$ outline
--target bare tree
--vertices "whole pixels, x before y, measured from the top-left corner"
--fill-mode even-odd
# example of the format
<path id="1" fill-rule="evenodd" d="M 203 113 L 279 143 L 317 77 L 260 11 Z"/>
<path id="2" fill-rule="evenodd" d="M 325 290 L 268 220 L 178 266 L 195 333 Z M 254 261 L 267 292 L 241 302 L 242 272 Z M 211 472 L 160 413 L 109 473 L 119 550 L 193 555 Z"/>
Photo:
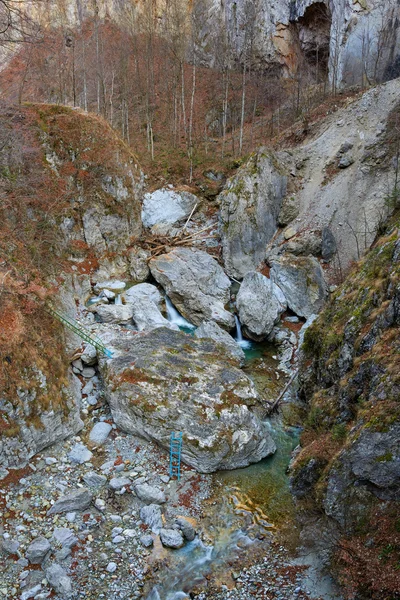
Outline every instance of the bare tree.
<path id="1" fill-rule="evenodd" d="M 0 0 L 0 46 L 7 46 L 11 44 L 26 43 L 37 41 L 39 33 L 39 25 L 29 16 L 28 9 L 28 3 L 23 0 Z M 30 3 L 31 9 L 33 4 L 39 4 L 42 0 L 35 0 Z"/>

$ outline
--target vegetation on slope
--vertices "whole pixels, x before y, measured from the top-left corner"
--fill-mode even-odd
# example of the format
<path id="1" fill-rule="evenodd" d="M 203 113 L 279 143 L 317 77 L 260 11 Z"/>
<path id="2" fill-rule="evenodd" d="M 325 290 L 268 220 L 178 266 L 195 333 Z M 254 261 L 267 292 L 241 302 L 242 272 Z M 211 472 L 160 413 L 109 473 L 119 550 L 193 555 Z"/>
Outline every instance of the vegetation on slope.
<path id="1" fill-rule="evenodd" d="M 63 327 L 46 312 L 45 303 L 57 294 L 66 273 L 91 274 L 97 267 L 100 256 L 85 242 L 81 227 L 83 211 L 92 206 L 100 206 L 109 213 L 128 215 L 134 234 L 140 231 L 140 208 L 135 192 L 137 169 L 137 159 L 100 116 L 88 116 L 70 108 L 51 105 L 30 105 L 22 107 L 1 107 L 0 112 L 0 379 L 1 399 L 9 401 L 15 408 L 21 405 L 24 389 L 35 396 L 35 417 L 44 409 L 63 405 L 62 388 L 66 381 L 68 361 L 65 357 Z M 123 203 L 119 203 L 103 183 L 119 178 L 131 192 Z M 0 429 L 4 435 L 13 435 L 16 426 L 2 413 Z M 74 225 L 67 236 L 61 226 L 67 220 Z"/>
<path id="2" fill-rule="evenodd" d="M 292 478 L 293 491 L 300 497 L 313 497 L 316 503 L 340 522 L 336 564 L 339 578 L 347 587 L 351 598 L 355 592 L 363 598 L 396 598 L 400 583 L 400 524 L 398 506 L 395 501 L 400 479 L 396 473 L 398 442 L 395 435 L 400 419 L 400 216 L 398 212 L 386 228 L 385 233 L 361 262 L 355 266 L 345 282 L 335 293 L 326 308 L 306 332 L 303 347 L 303 364 L 301 374 L 301 392 L 309 407 L 301 443 L 302 449 L 294 464 Z M 371 470 L 371 482 L 355 472 Z M 379 440 L 376 447 L 365 445 L 365 440 Z M 353 456 L 359 456 L 359 465 L 352 464 Z"/>

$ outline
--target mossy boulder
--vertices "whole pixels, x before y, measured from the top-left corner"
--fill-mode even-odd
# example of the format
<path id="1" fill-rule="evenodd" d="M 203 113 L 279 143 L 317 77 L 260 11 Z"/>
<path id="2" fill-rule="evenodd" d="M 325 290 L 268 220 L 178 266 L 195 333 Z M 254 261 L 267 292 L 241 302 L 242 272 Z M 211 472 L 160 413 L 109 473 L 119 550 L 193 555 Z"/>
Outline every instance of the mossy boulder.
<path id="1" fill-rule="evenodd" d="M 211 472 L 221 469 L 233 469 L 247 466 L 275 452 L 275 445 L 265 426 L 253 410 L 260 402 L 254 384 L 237 366 L 237 361 L 228 354 L 225 347 L 210 339 L 196 339 L 184 333 L 161 328 L 148 333 L 125 333 L 108 342 L 115 351 L 115 358 L 101 361 L 100 368 L 104 379 L 106 395 L 116 424 L 123 430 L 155 442 L 168 451 L 171 431 L 181 431 L 183 435 L 182 460 L 200 472 Z"/>

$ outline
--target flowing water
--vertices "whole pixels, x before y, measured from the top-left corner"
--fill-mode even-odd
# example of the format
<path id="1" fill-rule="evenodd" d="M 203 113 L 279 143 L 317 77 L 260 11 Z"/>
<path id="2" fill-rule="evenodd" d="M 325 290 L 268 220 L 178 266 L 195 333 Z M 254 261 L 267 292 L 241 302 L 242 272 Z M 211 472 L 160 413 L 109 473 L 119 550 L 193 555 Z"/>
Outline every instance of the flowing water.
<path id="1" fill-rule="evenodd" d="M 292 451 L 298 442 L 299 432 L 295 428 L 285 429 L 278 418 L 273 422 L 265 422 L 278 448 L 274 455 L 246 468 L 216 473 L 213 477 L 217 500 L 207 507 L 207 534 L 210 540 L 206 545 L 198 538 L 170 554 L 171 559 L 165 572 L 160 575 L 158 583 L 147 596 L 147 600 L 180 600 L 189 598 L 188 593 L 203 583 L 207 575 L 225 571 L 227 563 L 238 556 L 241 550 L 260 544 L 258 537 L 270 536 L 292 513 L 293 507 L 286 472 Z M 240 321 L 235 314 L 236 330 L 234 338 L 243 349 L 247 358 L 245 371 L 253 379 L 261 394 L 266 387 L 276 385 L 276 361 L 272 359 L 275 348 L 269 343 L 256 343 L 243 338 Z M 176 324 L 183 331 L 193 334 L 195 327 L 181 316 L 170 300 L 166 295 L 167 316 L 169 321 Z"/>
<path id="2" fill-rule="evenodd" d="M 242 333 L 241 324 L 239 319 L 237 315 L 235 313 L 234 318 L 235 316 L 236 332 L 235 339 L 239 346 L 241 346 L 243 350 L 250 350 L 253 346 L 253 342 L 252 342 L 248 340 L 244 340 Z"/>
<path id="3" fill-rule="evenodd" d="M 170 322 L 175 324 L 183 331 L 187 333 L 192 333 L 197 328 L 193 324 L 186 320 L 178 311 L 172 303 L 169 297 L 165 296 L 166 307 L 167 313 L 167 318 Z"/>
<path id="4" fill-rule="evenodd" d="M 208 546 L 197 539 L 172 554 L 168 569 L 148 596 L 146 600 L 179 600 L 189 598 L 188 593 L 195 588 L 202 584 L 208 574 L 226 570 L 226 564 L 242 551 L 260 543 L 256 536 L 270 535 L 292 513 L 292 504 L 286 472 L 292 450 L 298 444 L 298 431 L 294 429 L 284 429 L 278 419 L 274 425 L 268 425 L 277 445 L 277 451 L 273 456 L 247 468 L 216 473 L 213 477 L 218 500 L 209 507 L 207 532 L 212 541 Z"/>

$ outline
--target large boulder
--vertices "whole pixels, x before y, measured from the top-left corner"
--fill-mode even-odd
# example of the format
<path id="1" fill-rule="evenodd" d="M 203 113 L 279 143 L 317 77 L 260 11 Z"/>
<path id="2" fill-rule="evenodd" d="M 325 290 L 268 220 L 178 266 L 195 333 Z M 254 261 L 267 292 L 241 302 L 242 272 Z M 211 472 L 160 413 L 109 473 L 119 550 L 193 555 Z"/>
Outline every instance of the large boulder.
<path id="1" fill-rule="evenodd" d="M 179 330 L 178 326 L 170 322 L 164 317 L 159 309 L 153 301 L 142 298 L 136 300 L 131 306 L 133 313 L 133 319 L 139 331 L 147 331 L 161 327 L 165 327 L 177 330 Z"/>
<path id="2" fill-rule="evenodd" d="M 142 220 L 145 227 L 150 228 L 158 224 L 173 224 L 178 223 L 189 216 L 198 201 L 196 196 L 186 191 L 175 190 L 166 188 L 162 188 L 150 193 L 144 194 L 142 209 Z"/>
<path id="3" fill-rule="evenodd" d="M 153 276 L 164 288 L 173 303 L 182 315 L 192 323 L 199 326 L 204 320 L 213 320 L 228 329 L 232 329 L 234 325 L 234 316 L 224 308 L 229 300 L 231 283 L 216 260 L 205 252 L 199 250 L 187 248 L 177 248 L 166 254 L 150 260 L 150 269 Z"/>
<path id="4" fill-rule="evenodd" d="M 136 301 L 141 300 L 152 301 L 159 309 L 162 305 L 163 299 L 160 292 L 156 286 L 148 283 L 140 283 L 129 288 L 125 291 L 123 296 L 126 304 L 134 304 Z"/>
<path id="5" fill-rule="evenodd" d="M 321 310 L 327 297 L 327 288 L 322 269 L 317 259 L 313 257 L 299 257 L 288 254 L 286 254 L 272 262 L 270 275 L 272 282 L 276 284 L 282 291 L 287 301 L 289 308 L 299 316 L 307 318 Z"/>
<path id="6" fill-rule="evenodd" d="M 211 472 L 221 469 L 233 469 L 246 466 L 261 459 L 275 451 L 275 445 L 262 421 L 252 411 L 252 407 L 258 404 L 259 400 L 254 384 L 233 362 L 226 353 L 221 352 L 221 346 L 210 339 L 197 339 L 183 333 L 161 328 L 145 334 L 120 335 L 116 331 L 112 346 L 116 349 L 115 358 L 109 360 L 101 359 L 100 368 L 104 379 L 106 396 L 112 411 L 114 421 L 118 427 L 127 432 L 155 442 L 168 451 L 171 429 L 183 432 L 182 460 L 201 472 Z"/>
<path id="7" fill-rule="evenodd" d="M 127 305 L 119 304 L 103 304 L 99 305 L 96 305 L 95 311 L 100 318 L 102 322 L 107 323 L 114 323 L 118 324 L 123 323 L 127 323 L 131 321 L 133 315 L 132 306 L 127 304 Z"/>
<path id="8" fill-rule="evenodd" d="M 287 309 L 287 305 L 284 295 L 280 289 L 272 280 L 257 272 L 253 271 L 246 274 L 237 295 L 236 304 L 243 330 L 247 337 L 256 341 L 260 341 L 266 338 L 271 332 L 274 326 L 279 320 L 281 314 Z"/>
<path id="9" fill-rule="evenodd" d="M 286 192 L 287 177 L 278 170 L 276 163 L 263 149 L 251 157 L 249 161 L 234 177 L 229 180 L 225 189 L 219 196 L 221 205 L 220 214 L 220 227 L 225 269 L 230 276 L 240 279 L 249 271 L 253 271 L 264 260 L 266 247 L 274 235 L 277 229 L 277 222 L 283 198 Z"/>
<path id="10" fill-rule="evenodd" d="M 222 345 L 228 353 L 233 359 L 238 360 L 240 365 L 243 365 L 245 361 L 245 355 L 242 349 L 229 333 L 222 329 L 213 321 L 207 321 L 209 322 L 204 322 L 195 330 L 194 335 L 198 338 L 209 338 Z"/>

